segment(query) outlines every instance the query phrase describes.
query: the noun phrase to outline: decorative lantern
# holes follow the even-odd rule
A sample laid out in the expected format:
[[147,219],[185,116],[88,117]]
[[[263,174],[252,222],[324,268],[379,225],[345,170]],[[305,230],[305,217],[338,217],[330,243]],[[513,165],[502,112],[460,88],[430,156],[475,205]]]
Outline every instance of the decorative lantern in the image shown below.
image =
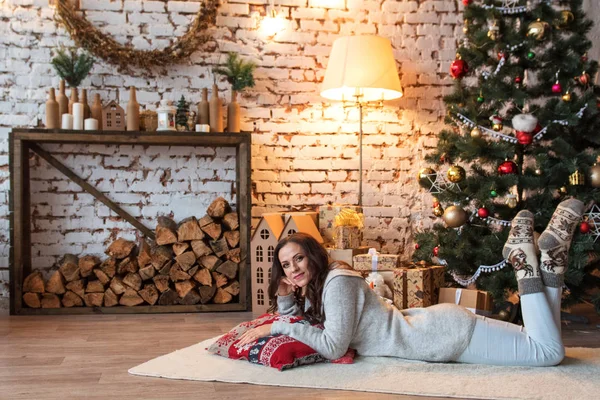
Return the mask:
[[160,101],[160,106],[157,110],[158,116],[158,126],[157,131],[176,131],[175,117],[176,115],[176,108],[172,104],[171,100],[164,99]]
[[570,185],[579,186],[584,185],[585,183],[585,178],[583,174],[578,170],[577,170],[569,176],[569,181]]

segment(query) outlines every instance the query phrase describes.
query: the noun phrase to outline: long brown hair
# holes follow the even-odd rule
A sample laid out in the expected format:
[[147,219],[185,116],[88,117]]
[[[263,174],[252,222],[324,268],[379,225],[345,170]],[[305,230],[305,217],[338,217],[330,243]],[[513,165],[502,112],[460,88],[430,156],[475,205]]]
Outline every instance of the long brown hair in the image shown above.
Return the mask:
[[305,233],[297,232],[279,241],[274,251],[274,255],[273,262],[268,290],[268,295],[272,302],[269,312],[273,312],[277,310],[277,293],[280,281],[285,275],[279,257],[280,250],[286,245],[290,243],[294,243],[300,246],[308,260],[308,269],[311,275],[311,279],[306,288],[305,297],[302,296],[302,288],[296,289],[294,296],[296,304],[304,311],[305,298],[310,301],[310,308],[304,312],[305,318],[312,324],[324,322],[325,318],[322,308],[322,294],[326,277],[330,270],[334,268],[351,268],[348,264],[340,262],[329,263],[329,257],[327,252],[323,246],[315,239],[311,236]]

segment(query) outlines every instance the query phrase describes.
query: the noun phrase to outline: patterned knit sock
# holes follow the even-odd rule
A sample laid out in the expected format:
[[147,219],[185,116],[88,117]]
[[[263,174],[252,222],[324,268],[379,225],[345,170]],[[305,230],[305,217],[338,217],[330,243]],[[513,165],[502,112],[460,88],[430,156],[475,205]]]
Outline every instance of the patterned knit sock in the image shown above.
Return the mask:
[[533,230],[534,222],[532,213],[526,210],[522,210],[516,215],[511,224],[511,229],[502,253],[505,258],[511,263],[514,269],[518,284],[520,294],[524,295],[532,293],[543,292],[544,288],[540,275],[539,266],[534,243]]
[[540,236],[538,243],[539,248],[541,252],[541,273],[544,284],[549,287],[562,287],[564,279],[564,274],[568,265],[568,254],[574,231],[581,218],[584,209],[584,205],[581,201],[574,199],[569,199],[560,203],[554,213],[546,229]]

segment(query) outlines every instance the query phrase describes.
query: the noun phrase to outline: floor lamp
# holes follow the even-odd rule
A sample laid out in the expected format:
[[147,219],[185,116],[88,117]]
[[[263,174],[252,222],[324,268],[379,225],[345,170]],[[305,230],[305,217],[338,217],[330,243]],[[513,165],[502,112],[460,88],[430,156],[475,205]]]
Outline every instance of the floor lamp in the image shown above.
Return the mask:
[[403,95],[390,41],[386,38],[375,36],[349,36],[336,39],[332,47],[320,95],[330,100],[343,101],[352,101],[359,107],[359,186],[358,205],[362,207],[362,181],[363,177],[362,146],[363,131],[362,126],[362,113],[363,105],[370,102],[379,102],[399,98]]

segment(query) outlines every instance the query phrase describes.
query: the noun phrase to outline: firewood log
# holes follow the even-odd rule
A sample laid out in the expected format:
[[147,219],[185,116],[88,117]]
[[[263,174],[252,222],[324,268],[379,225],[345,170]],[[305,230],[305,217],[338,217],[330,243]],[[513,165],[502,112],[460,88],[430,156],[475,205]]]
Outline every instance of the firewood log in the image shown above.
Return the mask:
[[193,277],[200,267],[197,265],[195,265],[187,271],[186,272],[192,277]]
[[151,262],[155,269],[159,270],[163,267],[165,263],[173,258],[173,253],[171,248],[166,246],[155,246],[151,251]]
[[223,287],[223,291],[224,290],[234,296],[238,295],[240,292],[240,286],[238,281],[232,281],[227,285]]
[[104,297],[104,292],[100,293],[86,293],[84,297],[84,301],[87,307],[100,307],[103,305]]
[[207,209],[207,214],[214,218],[223,218],[226,212],[230,210],[229,204],[223,197],[219,197],[211,203]]
[[174,221],[169,218],[164,216],[160,216],[157,220],[158,223],[155,232],[155,241],[158,246],[165,245],[176,243],[178,241],[176,231],[177,231],[177,227]]
[[194,276],[194,279],[201,284],[207,286],[211,286],[212,284],[212,277],[209,270],[206,268],[202,268],[198,270]]
[[179,303],[179,297],[176,291],[171,289],[168,289],[162,293],[159,297],[158,304],[161,305],[174,305]]
[[136,258],[130,256],[121,260],[118,265],[117,269],[117,273],[120,274],[134,273],[138,271],[139,268],[137,262]]
[[135,247],[135,243],[131,241],[126,240],[122,238],[119,238],[113,242],[108,248],[105,253],[110,256],[118,259],[122,259],[129,256]]
[[105,289],[103,284],[98,280],[93,280],[95,281],[89,281],[86,288],[85,292],[88,293],[104,293]]
[[63,296],[62,301],[63,306],[68,308],[76,306],[83,306],[83,302],[82,298],[78,296],[78,295],[71,291],[67,291]]
[[211,216],[207,215],[203,216],[198,222],[198,223],[201,228],[210,224],[214,223],[215,221]]
[[211,241],[209,241],[209,244],[212,249],[214,253],[217,257],[220,257],[226,254],[229,250],[229,248],[227,242],[225,238],[220,238],[222,239]]
[[213,270],[221,264],[222,262],[219,258],[213,255],[210,255],[202,257],[198,260],[200,265],[211,270]]
[[115,258],[111,257],[103,261],[100,267],[103,272],[110,278],[114,277],[116,273],[117,264],[118,260]]
[[97,256],[87,255],[80,258],[78,262],[79,268],[80,273],[81,277],[87,277],[91,275],[94,268],[100,264],[100,260]]
[[41,306],[41,297],[39,293],[38,293],[27,292],[23,294],[23,300],[26,305],[31,308],[40,308]]
[[93,271],[98,280],[104,285],[110,284],[109,283],[111,279],[103,270],[95,268]]
[[110,287],[115,294],[118,295],[122,294],[126,291],[127,287],[128,286],[124,285],[121,278],[117,276],[116,276],[112,278],[110,285]]
[[63,276],[67,282],[72,282],[70,281],[78,280],[80,277],[78,262],[78,258],[74,255],[70,254],[66,254],[61,261],[59,269],[63,275]]
[[234,248],[236,249],[232,249],[227,253],[226,257],[227,259],[239,264],[241,261],[241,249],[239,248]]
[[203,256],[212,254],[212,249],[208,246],[205,244],[203,240],[197,240],[191,242],[192,249],[197,259]]
[[139,294],[145,302],[151,305],[153,305],[157,302],[159,297],[159,293],[155,285],[153,284],[146,284],[143,289],[139,291]]
[[156,271],[152,265],[149,265],[141,269],[138,272],[143,281],[145,281],[151,279],[156,273]]
[[145,238],[140,238],[138,245],[138,252],[137,259],[138,265],[141,269],[151,263],[151,245],[147,242]]
[[235,263],[231,261],[226,261],[226,262],[218,266],[215,270],[220,273],[226,276],[227,278],[232,279],[236,277],[237,275],[238,268],[238,264]]
[[176,282],[175,284],[175,288],[180,298],[184,298],[189,292],[191,290],[195,287],[194,283],[190,280],[186,280],[184,281]]
[[41,307],[44,308],[59,308],[61,307],[61,303],[60,299],[57,294],[51,293],[44,293],[42,296],[41,303]]
[[43,293],[45,292],[44,281],[40,271],[35,270],[26,277],[23,282],[23,289],[22,287],[23,292]]
[[226,291],[221,288],[218,288],[215,295],[213,299],[213,302],[217,304],[222,304],[230,302],[232,299],[232,295]]
[[233,231],[227,231],[223,234],[230,248],[234,248],[238,246],[240,239],[240,233],[237,229]]
[[224,224],[229,230],[233,231],[239,228],[239,218],[237,212],[232,212],[227,214],[223,217],[223,222]]
[[194,217],[190,217],[181,221],[177,230],[177,236],[179,242],[195,240],[200,240],[204,238],[204,234],[201,229],[196,218]]
[[198,304],[200,301],[200,296],[195,289],[191,289],[183,299],[181,299],[180,303],[184,305],[191,305]]
[[66,285],[66,289],[67,289],[75,293],[81,298],[82,298],[82,300],[85,293],[84,279],[80,279],[75,281],[70,282]]
[[177,256],[183,253],[190,247],[189,243],[185,242],[179,242],[172,245],[174,255]]
[[161,293],[166,291],[169,287],[169,277],[165,275],[156,275],[153,279],[154,284],[155,283],[156,287]]
[[176,282],[190,279],[190,276],[186,272],[182,270],[181,266],[179,264],[175,263],[171,268],[169,275],[170,279],[174,282]]
[[66,290],[64,286],[64,279],[60,271],[56,270],[51,276],[46,285],[46,292],[58,294],[64,294]]
[[111,307],[117,305],[119,300],[117,295],[114,293],[112,289],[108,288],[104,293],[104,299],[103,299],[105,308],[106,307]]
[[174,263],[174,260],[170,260],[157,272],[161,275],[169,275],[170,273],[170,271]]
[[222,229],[221,225],[216,223],[213,223],[202,227],[201,229],[207,234],[214,240],[215,240],[219,239],[222,233]]
[[200,301],[203,305],[207,303],[212,299],[216,292],[216,286],[199,286],[198,290],[200,297]]
[[185,271],[189,270],[195,263],[196,261],[196,257],[193,251],[188,251],[180,255],[175,258],[177,263]]
[[226,277],[226,276],[223,275],[217,272],[212,271],[211,274],[215,282],[216,286],[216,287],[221,288],[221,287],[226,285],[228,281]]
[[125,292],[121,297],[119,301],[119,304],[126,306],[136,306],[143,303],[144,301],[138,294],[136,290],[129,288],[127,288]]
[[136,291],[140,290],[142,286],[142,279],[138,273],[128,273],[122,280],[123,283]]

